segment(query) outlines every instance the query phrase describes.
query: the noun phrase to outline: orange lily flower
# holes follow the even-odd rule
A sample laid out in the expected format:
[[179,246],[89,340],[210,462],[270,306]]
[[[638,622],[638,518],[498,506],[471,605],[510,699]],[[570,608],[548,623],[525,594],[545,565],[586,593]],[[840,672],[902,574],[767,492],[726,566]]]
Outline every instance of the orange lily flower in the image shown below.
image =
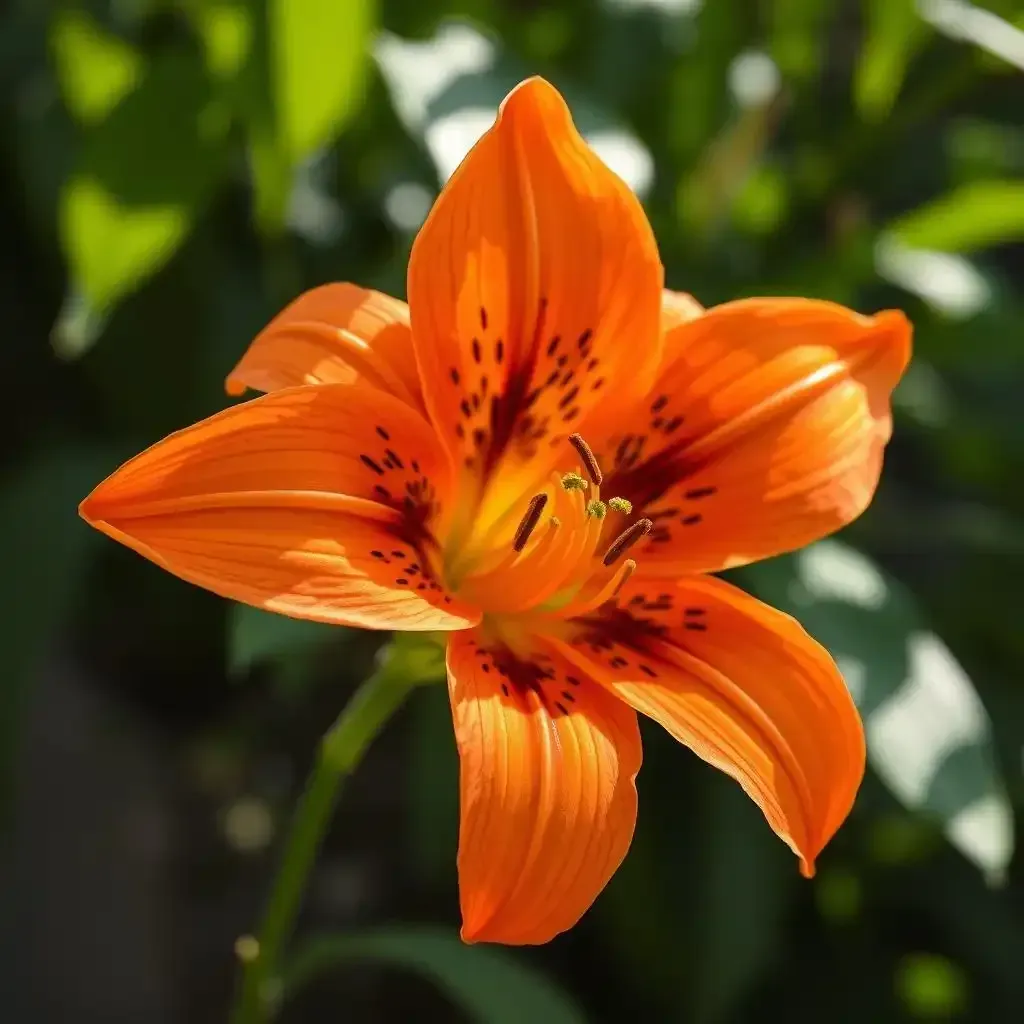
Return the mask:
[[229,598],[292,616],[373,629],[446,631],[450,698],[461,765],[460,896],[465,940],[539,944],[574,925],[625,856],[634,829],[641,750],[638,711],[740,783],[810,877],[816,857],[849,813],[864,771],[865,741],[857,712],[833,660],[794,620],[708,574],[803,546],[851,521],[870,503],[891,429],[889,396],[910,358],[910,325],[898,311],[867,317],[828,302],[781,298],[740,300],[705,310],[688,296],[665,292],[656,242],[638,200],[580,138],[560,94],[540,78],[520,84],[439,196],[412,249],[406,303],[344,283],[315,288],[287,307],[255,340],[227,381],[230,392],[268,392],[168,437],[121,467],[81,504],[89,523],[178,576]]

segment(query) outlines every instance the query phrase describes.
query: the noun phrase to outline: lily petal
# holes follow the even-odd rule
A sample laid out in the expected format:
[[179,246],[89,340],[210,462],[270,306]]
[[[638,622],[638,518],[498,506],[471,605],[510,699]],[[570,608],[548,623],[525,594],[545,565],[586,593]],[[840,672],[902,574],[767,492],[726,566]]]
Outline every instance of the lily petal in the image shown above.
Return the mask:
[[502,484],[488,489],[484,506],[474,517],[477,528],[487,528],[491,515],[507,511],[518,497],[567,453],[558,441],[600,419],[602,403],[620,403],[643,393],[653,378],[660,352],[659,324],[662,272],[653,235],[637,198],[593,153],[576,130],[563,99],[549,83],[535,77],[521,84],[503,101],[496,123],[477,143],[445,187],[414,243],[409,264],[408,289],[414,339],[427,408],[457,467],[466,468],[481,485],[492,481],[500,465]]
[[673,583],[630,581],[620,594],[618,607],[604,609],[580,624],[574,644],[559,643],[559,649],[633,707],[657,721],[702,758],[736,779],[761,809],[773,829],[798,855],[803,874],[813,875],[815,859],[849,813],[864,773],[865,745],[861,721],[843,679],[829,654],[793,619],[718,579],[696,576]]
[[479,620],[479,613],[446,594],[432,575],[430,530],[442,517],[449,486],[447,463],[427,424],[405,404],[382,392],[359,386],[335,384],[284,390],[228,409],[161,441],[121,467],[81,503],[80,512],[90,524],[178,576],[228,598],[297,617],[368,628],[397,629],[461,629]]
[[[702,315],[705,311],[704,307],[689,293],[680,292],[664,289],[662,293],[661,320],[662,332],[674,342],[680,337],[675,334],[669,334],[676,328]],[[670,351],[667,347],[663,355],[666,360],[672,358]]]
[[654,390],[628,430],[602,444],[607,493],[623,494],[656,525],[635,556],[642,574],[666,576],[715,571],[799,548],[846,525],[864,510],[875,491],[891,426],[890,395],[909,361],[911,328],[903,314],[891,310],[869,318],[825,301],[768,298],[743,300],[716,307],[667,331],[666,365]]
[[361,383],[384,390],[422,411],[422,403],[411,338],[408,308],[404,302],[381,293],[346,283],[334,283],[311,289],[287,306],[258,334],[225,382],[228,393],[236,396],[248,389],[269,392],[292,386],[331,383]]
[[642,759],[637,714],[559,656],[536,652],[526,662],[501,649],[490,649],[481,631],[468,631],[451,635],[448,650],[449,688],[461,766],[461,818],[458,863],[464,940],[518,944],[544,943],[573,925],[591,905],[625,855],[634,831],[637,801],[634,780]]

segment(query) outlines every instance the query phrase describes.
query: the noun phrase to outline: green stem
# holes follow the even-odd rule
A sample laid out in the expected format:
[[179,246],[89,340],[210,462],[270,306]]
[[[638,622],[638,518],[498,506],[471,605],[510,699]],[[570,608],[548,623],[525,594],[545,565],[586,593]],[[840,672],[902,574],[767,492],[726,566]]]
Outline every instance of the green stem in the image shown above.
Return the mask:
[[424,680],[411,671],[407,661],[389,652],[375,673],[363,683],[320,742],[317,758],[296,811],[284,847],[281,863],[257,936],[241,939],[238,948],[244,967],[231,1018],[232,1024],[262,1024],[271,1017],[276,1005],[277,972],[282,950],[291,935],[309,874],[321,844],[342,783],[356,768],[369,745],[415,685]]

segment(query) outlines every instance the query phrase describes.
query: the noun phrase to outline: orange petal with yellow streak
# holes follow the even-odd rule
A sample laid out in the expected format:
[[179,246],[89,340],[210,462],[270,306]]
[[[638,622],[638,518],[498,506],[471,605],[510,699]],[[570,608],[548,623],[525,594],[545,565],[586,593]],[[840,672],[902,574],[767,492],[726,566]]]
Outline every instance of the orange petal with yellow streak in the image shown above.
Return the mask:
[[865,743],[861,719],[832,657],[791,618],[728,584],[710,577],[693,577],[674,582],[630,580],[620,592],[617,609],[605,609],[579,624],[574,644],[557,643],[561,652],[641,713],[648,715],[708,762],[736,779],[761,809],[773,830],[797,853],[803,874],[813,875],[815,859],[849,814],[865,770]]
[[460,833],[458,863],[464,940],[515,944],[542,944],[575,924],[603,888],[628,850],[635,824],[637,800],[634,781],[642,756],[636,713],[558,655],[549,655],[535,665],[488,651],[485,637],[476,630],[451,635],[448,648],[449,688],[460,760]]
[[713,572],[801,547],[846,525],[864,511],[875,492],[891,427],[890,395],[909,361],[911,328],[903,314],[891,310],[869,318],[823,300],[747,299],[715,307],[670,329],[666,338],[666,366],[645,405],[600,444],[606,491],[630,498],[636,511],[653,519],[656,527],[634,554],[641,574],[671,577],[694,572]]
[[81,502],[80,513],[93,526],[180,577],[225,597],[295,617],[368,628],[433,630],[463,628],[479,620],[479,612],[447,594],[432,576],[426,532],[442,519],[449,484],[447,463],[426,423],[406,405],[388,394],[363,387],[336,384],[283,390],[231,408],[163,440],[122,466]]
[[567,448],[559,442],[577,430],[585,434],[610,400],[619,403],[642,394],[652,379],[659,359],[662,271],[654,238],[639,201],[622,181],[604,165],[578,134],[562,96],[544,80],[534,77],[515,88],[502,103],[495,125],[478,141],[443,190],[414,243],[407,277],[413,335],[428,411],[455,465],[489,487],[475,525],[485,528],[492,515],[504,512],[557,462],[565,461]]

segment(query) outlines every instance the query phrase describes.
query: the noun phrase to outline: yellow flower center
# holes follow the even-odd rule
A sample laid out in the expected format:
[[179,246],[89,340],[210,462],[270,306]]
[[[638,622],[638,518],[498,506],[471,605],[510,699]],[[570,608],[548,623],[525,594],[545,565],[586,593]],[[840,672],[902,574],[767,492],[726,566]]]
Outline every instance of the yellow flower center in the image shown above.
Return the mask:
[[613,598],[637,564],[623,555],[652,528],[651,519],[639,519],[608,543],[604,534],[609,511],[627,516],[632,510],[630,503],[618,497],[603,502],[600,497],[601,469],[592,451],[581,436],[575,433],[569,440],[579,457],[579,468],[563,473],[553,471],[546,487],[527,502],[510,543],[491,544],[467,554],[464,550],[446,552],[444,577],[449,589],[483,610],[489,618],[540,614],[566,617],[581,614]]

